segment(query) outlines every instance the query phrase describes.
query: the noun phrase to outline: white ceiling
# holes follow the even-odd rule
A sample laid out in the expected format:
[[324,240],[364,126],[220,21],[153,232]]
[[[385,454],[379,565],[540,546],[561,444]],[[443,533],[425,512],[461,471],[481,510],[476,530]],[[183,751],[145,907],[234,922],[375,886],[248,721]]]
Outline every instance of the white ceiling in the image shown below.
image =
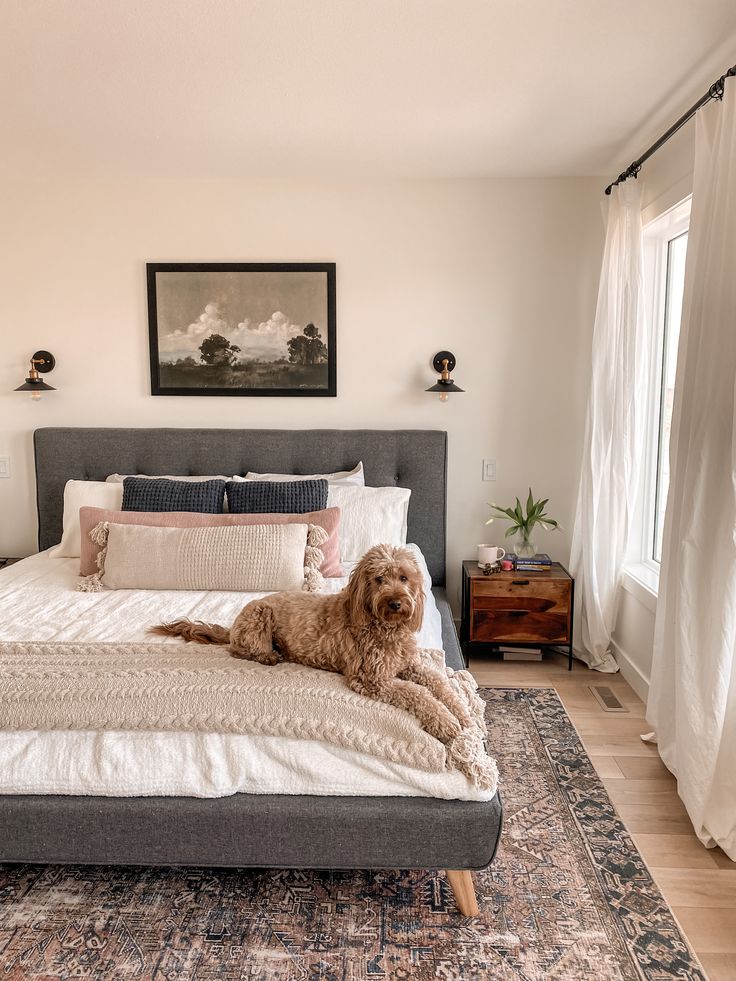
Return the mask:
[[736,60],[736,2],[730,0],[0,0],[0,109],[4,138],[0,166],[6,173],[140,174],[169,177],[530,176],[615,175],[659,128],[677,116],[715,76]]

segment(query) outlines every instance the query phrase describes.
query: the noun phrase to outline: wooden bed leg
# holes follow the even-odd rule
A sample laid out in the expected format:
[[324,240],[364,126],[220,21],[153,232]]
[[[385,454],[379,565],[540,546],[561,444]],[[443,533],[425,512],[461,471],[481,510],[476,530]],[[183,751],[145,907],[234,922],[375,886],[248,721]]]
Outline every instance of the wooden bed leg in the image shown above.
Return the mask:
[[447,869],[446,875],[458,907],[461,913],[466,916],[478,916],[479,910],[472,875],[469,870],[451,870]]

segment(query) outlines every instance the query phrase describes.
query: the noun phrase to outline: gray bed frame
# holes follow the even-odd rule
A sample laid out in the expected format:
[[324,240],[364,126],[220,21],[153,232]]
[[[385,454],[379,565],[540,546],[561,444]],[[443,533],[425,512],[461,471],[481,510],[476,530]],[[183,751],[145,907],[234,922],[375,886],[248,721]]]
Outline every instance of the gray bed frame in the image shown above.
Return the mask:
[[[239,794],[217,799],[155,797],[123,798],[17,795],[0,796],[0,862],[340,868],[446,868],[461,911],[471,914],[477,910],[469,870],[483,868],[493,860],[501,832],[502,810],[499,795],[487,803],[404,797],[335,797]],[[34,433],[37,491],[39,548],[46,549],[61,539],[64,485],[68,479],[104,480],[109,473],[192,474],[243,474],[247,471],[305,473],[350,469],[363,460],[367,485],[393,485],[411,488],[407,539],[419,545],[426,558],[443,624],[443,641],[449,665],[464,667],[445,589],[445,539],[447,435],[439,431],[46,428]]]

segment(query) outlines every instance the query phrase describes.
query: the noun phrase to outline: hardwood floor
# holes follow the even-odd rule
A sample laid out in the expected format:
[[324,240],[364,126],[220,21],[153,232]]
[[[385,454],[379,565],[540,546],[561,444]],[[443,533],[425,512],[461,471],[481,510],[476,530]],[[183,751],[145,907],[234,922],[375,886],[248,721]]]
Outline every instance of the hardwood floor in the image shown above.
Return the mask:
[[[711,981],[736,981],[736,865],[719,849],[707,850],[696,837],[676,789],[676,781],[658,758],[656,747],[642,742],[638,736],[648,731],[643,704],[621,675],[596,674],[577,662],[569,673],[563,655],[546,655],[542,663],[505,662],[490,656],[473,656],[469,667],[479,684],[491,687],[516,686],[555,687],[616,807],[699,958]],[[588,688],[591,683],[610,686],[630,712],[618,714],[604,712]]]

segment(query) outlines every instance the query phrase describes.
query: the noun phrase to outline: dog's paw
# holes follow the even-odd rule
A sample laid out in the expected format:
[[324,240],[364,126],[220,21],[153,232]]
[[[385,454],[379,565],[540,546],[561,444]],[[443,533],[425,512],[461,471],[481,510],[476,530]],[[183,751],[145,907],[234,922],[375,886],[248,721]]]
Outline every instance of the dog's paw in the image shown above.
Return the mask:
[[268,665],[276,665],[279,661],[279,655],[275,652],[268,653],[258,652],[231,645],[229,649],[230,654],[236,658],[245,659]]
[[470,727],[472,720],[470,714],[463,708],[459,707],[455,710],[454,714],[463,729]]
[[260,663],[266,665],[275,665],[279,663],[281,659],[278,653],[274,652],[270,654],[260,654],[256,657],[254,659]]
[[448,712],[441,716],[430,719],[425,726],[427,732],[435,738],[444,743],[450,743],[461,731],[461,726],[457,719]]
[[252,656],[251,653],[241,648],[231,645],[228,649],[230,655],[236,658],[243,659],[252,660]]

